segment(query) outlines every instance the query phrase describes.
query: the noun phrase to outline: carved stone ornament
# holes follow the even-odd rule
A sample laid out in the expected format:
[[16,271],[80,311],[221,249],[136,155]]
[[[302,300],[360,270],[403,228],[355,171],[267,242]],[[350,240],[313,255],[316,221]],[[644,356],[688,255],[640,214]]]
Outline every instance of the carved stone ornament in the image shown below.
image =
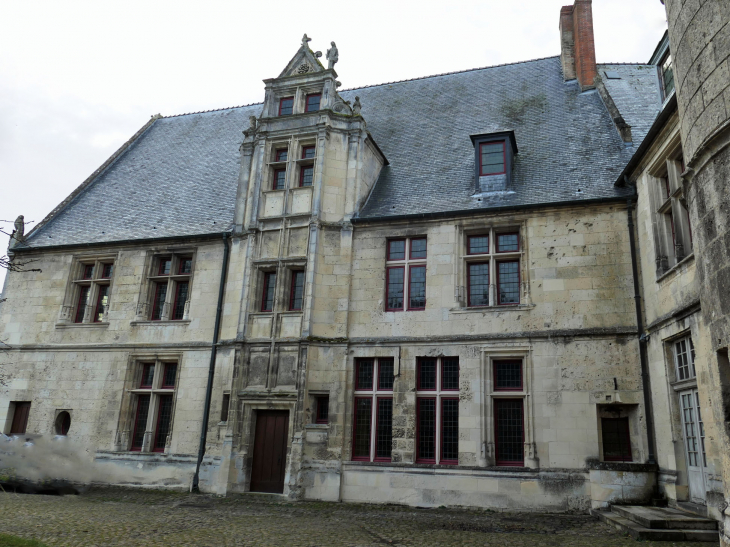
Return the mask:
[[352,107],[352,112],[354,116],[360,115],[361,109],[361,105],[359,96],[355,96],[355,101]]
[[308,41],[309,43],[312,39],[308,37],[306,33],[303,35],[302,42],[302,46],[304,46],[308,47]]
[[301,63],[297,69],[297,73],[301,74],[305,74],[311,71],[312,69],[308,63]]
[[250,125],[249,128],[243,131],[244,136],[247,137],[251,135],[255,134],[257,127],[257,120],[256,116],[251,115],[253,116],[249,116],[249,121]]
[[335,64],[337,63],[339,59],[338,54],[338,50],[334,41],[331,41],[331,48],[327,50],[326,57],[328,61],[328,69],[333,69]]
[[11,235],[9,242],[8,248],[11,249],[24,240],[24,215],[19,215],[16,219],[14,223],[14,229]]

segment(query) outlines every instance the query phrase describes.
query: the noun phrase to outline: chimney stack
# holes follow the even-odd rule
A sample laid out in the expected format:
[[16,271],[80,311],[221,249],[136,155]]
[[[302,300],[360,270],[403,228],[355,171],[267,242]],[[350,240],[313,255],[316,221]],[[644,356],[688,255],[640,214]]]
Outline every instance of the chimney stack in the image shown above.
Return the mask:
[[595,55],[591,0],[575,0],[574,6],[565,6],[561,8],[559,25],[561,37],[561,62],[565,81],[577,78],[582,90],[594,88],[593,80],[597,74]]

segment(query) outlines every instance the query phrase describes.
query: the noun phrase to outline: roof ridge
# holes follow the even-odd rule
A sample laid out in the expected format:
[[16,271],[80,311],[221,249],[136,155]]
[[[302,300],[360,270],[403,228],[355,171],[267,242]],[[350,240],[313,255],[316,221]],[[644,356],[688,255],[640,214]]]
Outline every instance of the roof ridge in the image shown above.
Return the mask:
[[204,113],[235,109],[258,105],[262,105],[263,101],[259,102],[240,105],[227,107],[217,108],[206,110],[196,111],[177,114],[162,116],[160,117],[164,118],[171,118]]
[[656,66],[649,63],[644,63],[636,62],[632,63],[628,62],[598,62],[595,64],[600,65],[610,65],[633,66]]
[[385,82],[352,88],[341,89],[337,92],[346,91],[352,91],[385,85],[421,80],[425,79],[470,72],[475,71],[501,67],[522,64],[561,57],[558,55],[550,56],[508,63],[504,63],[454,71],[424,76],[416,77],[408,79]]

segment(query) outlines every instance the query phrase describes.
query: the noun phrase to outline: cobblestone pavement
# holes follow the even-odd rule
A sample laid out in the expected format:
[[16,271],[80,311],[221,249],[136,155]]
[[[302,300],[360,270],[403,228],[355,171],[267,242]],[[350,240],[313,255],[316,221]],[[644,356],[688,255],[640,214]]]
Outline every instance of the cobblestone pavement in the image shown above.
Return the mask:
[[344,547],[405,546],[478,546],[482,547],[563,546],[617,547],[622,546],[691,547],[696,543],[636,542],[587,515],[507,513],[462,509],[421,509],[409,507],[313,502],[289,502],[273,496],[247,495],[222,498],[173,492],[112,489],[96,489],[79,496],[53,496],[0,493],[0,530],[23,538],[40,540],[49,546],[189,546],[210,547],[229,546]]

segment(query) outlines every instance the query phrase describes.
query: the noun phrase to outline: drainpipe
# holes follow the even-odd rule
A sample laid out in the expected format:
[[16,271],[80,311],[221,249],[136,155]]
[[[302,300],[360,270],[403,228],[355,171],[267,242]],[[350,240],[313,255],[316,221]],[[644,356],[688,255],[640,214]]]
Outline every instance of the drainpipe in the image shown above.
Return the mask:
[[[639,344],[644,403],[645,407],[648,444],[648,463],[656,465],[655,448],[655,435],[650,383],[647,352],[646,344],[648,340],[644,333],[641,305],[641,301],[636,248],[632,210],[632,200],[638,197],[635,189],[634,196],[627,199],[627,215],[632,268],[634,289],[634,296]],[[626,183],[630,182],[625,177]]]
[[219,339],[225,281],[226,277],[230,250],[229,241],[229,233],[223,233],[224,252],[215,322],[211,356],[210,360],[205,402],[196,468],[193,478],[192,487],[192,492],[199,492],[199,473],[205,450],[210,409],[212,394],[217,346]]

